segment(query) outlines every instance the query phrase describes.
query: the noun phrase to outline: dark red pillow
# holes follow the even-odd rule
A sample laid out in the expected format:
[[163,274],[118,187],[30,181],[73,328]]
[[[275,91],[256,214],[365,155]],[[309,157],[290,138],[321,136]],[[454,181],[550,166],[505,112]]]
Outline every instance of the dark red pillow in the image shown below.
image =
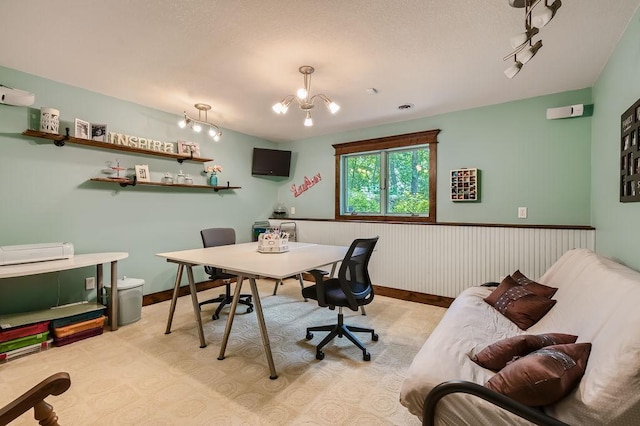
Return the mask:
[[523,274],[518,270],[511,275],[511,276],[515,282],[519,285],[523,286],[535,294],[539,296],[550,298],[555,294],[558,289],[553,287],[547,286],[536,282],[530,279]]
[[511,276],[507,276],[495,290],[488,296],[484,300],[517,325],[521,329],[526,330],[538,321],[555,305],[556,301],[545,297],[539,296],[528,290],[526,287],[518,285]]
[[569,344],[550,346],[538,350],[509,364],[486,382],[485,386],[527,406],[538,407],[555,403],[571,392],[577,385],[584,374],[591,348],[591,343]]
[[517,358],[522,357],[536,350],[549,346],[562,344],[575,343],[577,336],[573,335],[558,333],[547,333],[549,334],[531,335],[521,335],[503,339],[496,342],[488,346],[470,358],[475,362],[482,367],[497,371],[501,370],[510,362]]

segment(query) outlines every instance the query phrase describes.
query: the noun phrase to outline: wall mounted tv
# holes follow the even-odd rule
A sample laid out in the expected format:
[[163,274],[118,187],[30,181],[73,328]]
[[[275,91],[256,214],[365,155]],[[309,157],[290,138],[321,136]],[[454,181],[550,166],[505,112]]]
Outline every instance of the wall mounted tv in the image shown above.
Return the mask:
[[257,176],[268,176],[289,177],[290,171],[291,151],[280,150],[259,148],[254,147],[253,151],[252,170],[252,175]]

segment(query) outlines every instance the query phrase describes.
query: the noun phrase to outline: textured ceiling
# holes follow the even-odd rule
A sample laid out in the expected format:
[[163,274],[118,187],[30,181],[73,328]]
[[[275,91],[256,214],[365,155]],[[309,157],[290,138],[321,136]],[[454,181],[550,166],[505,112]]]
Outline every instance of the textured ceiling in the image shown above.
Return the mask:
[[[639,4],[640,0],[565,0],[555,18],[534,38],[543,40],[543,47],[512,81],[502,73],[510,63],[501,59],[510,52],[509,37],[524,30],[524,10],[510,7],[507,0],[320,0],[63,0],[3,0],[0,4],[0,65],[180,115],[184,111],[196,117],[195,102],[212,104],[209,120],[225,128],[276,141],[296,140],[485,105],[593,86]],[[314,65],[311,94],[324,93],[343,107],[334,117],[318,101],[313,111],[314,127],[303,127],[304,114],[294,103],[285,116],[274,115],[270,106],[303,85],[299,65]],[[402,111],[397,108],[403,104],[414,104],[413,109]],[[365,93],[370,86],[379,90],[377,96]]]

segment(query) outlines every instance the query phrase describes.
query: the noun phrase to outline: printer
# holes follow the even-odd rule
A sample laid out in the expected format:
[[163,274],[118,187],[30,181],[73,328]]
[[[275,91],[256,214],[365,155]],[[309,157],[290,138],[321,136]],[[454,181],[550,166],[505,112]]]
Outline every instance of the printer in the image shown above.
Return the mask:
[[72,243],[64,242],[56,242],[54,243],[45,243],[5,246],[0,246],[0,266],[6,265],[28,263],[65,259],[73,257],[74,253],[74,248]]

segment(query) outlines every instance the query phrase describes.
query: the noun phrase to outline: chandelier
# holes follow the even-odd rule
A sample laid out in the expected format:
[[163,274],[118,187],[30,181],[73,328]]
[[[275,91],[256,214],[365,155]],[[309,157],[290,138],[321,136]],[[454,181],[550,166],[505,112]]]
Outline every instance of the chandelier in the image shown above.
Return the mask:
[[210,105],[202,103],[197,103],[193,106],[198,110],[198,120],[187,115],[186,110],[184,113],[184,118],[178,122],[178,127],[183,128],[189,126],[194,132],[198,133],[202,131],[203,126],[208,126],[209,129],[208,133],[216,142],[220,140],[222,132],[218,126],[208,122],[207,114],[211,107]]
[[310,97],[310,85],[311,75],[314,71],[313,66],[300,66],[299,71],[304,77],[304,87],[299,89],[295,95],[288,95],[280,102],[274,104],[272,108],[275,113],[280,114],[286,114],[290,105],[294,99],[298,102],[300,109],[306,112],[304,123],[305,127],[313,126],[313,121],[311,117],[311,111],[314,107],[314,102],[316,98],[321,99],[330,112],[334,114],[340,109],[339,105],[332,101],[325,94],[318,94]]
[[539,12],[534,15],[533,11],[543,0],[509,0],[509,5],[515,8],[525,8],[525,32],[517,34],[510,39],[511,46],[514,50],[509,54],[503,58],[503,61],[513,58],[514,63],[504,71],[505,75],[510,79],[516,76],[521,69],[538,51],[542,46],[542,40],[533,43],[532,38],[538,34],[540,29],[546,25],[555,15],[562,4],[560,0],[555,0],[550,5],[549,0],[544,0],[544,6]]

